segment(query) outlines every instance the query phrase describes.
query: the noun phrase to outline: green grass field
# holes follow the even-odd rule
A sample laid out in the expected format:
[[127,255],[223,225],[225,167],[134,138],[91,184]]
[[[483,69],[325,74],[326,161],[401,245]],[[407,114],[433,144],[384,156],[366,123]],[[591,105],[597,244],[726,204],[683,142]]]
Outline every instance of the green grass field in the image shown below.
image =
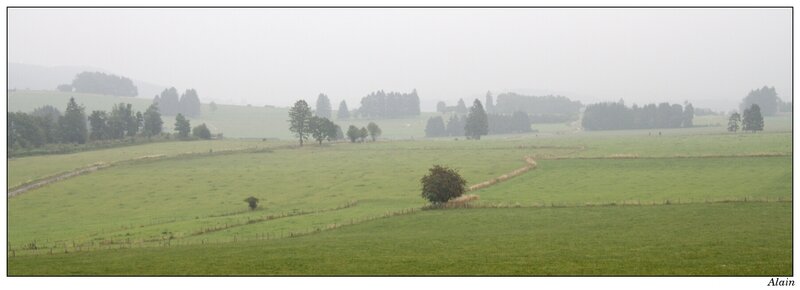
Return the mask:
[[[422,118],[386,121],[383,131],[397,139],[363,144],[340,143],[295,147],[293,141],[230,140],[156,143],[68,154],[16,158],[8,161],[8,187],[98,163],[116,164],[108,168],[53,183],[8,199],[8,274],[20,275],[464,275],[791,275],[792,138],[790,116],[767,118],[767,132],[731,134],[720,127],[657,130],[583,132],[568,124],[547,124],[537,133],[490,136],[480,141],[416,138]],[[419,180],[434,163],[457,168],[470,185],[490,180],[524,166],[526,155],[537,160],[536,168],[512,179],[471,193],[480,196],[468,210],[419,210],[427,204],[420,196]],[[220,125],[240,128],[245,136],[259,130],[289,135],[281,109],[223,106],[206,117]],[[250,211],[243,200],[250,195],[262,199],[258,210]],[[261,115],[267,126],[254,126],[246,116]],[[167,158],[140,160],[158,154]]]
[[275,142],[262,142],[234,140],[214,140],[210,141],[165,142],[99,150],[59,155],[47,155],[8,159],[8,187],[11,188],[27,182],[69,171],[97,163],[112,163],[155,155],[164,155],[169,156],[188,153],[200,153],[212,151],[238,150],[250,148],[267,148],[273,146],[285,145],[287,143]]
[[723,203],[658,206],[622,206],[575,208],[532,208],[435,210],[383,219],[308,236],[272,240],[222,244],[110,250],[10,258],[9,275],[309,275],[636,275],[791,275],[791,203]]

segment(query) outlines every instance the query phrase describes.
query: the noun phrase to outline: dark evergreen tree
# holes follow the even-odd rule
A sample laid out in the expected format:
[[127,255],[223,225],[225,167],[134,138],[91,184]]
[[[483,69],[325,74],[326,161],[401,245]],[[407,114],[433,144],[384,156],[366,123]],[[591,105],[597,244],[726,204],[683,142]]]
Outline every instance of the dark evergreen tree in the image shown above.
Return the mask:
[[467,114],[468,112],[468,110],[463,99],[459,99],[458,104],[457,102],[456,110],[455,110],[457,114]]
[[309,133],[310,120],[312,116],[312,113],[307,103],[303,100],[298,100],[294,105],[289,111],[290,123],[290,131],[294,133],[298,137],[300,142],[300,145],[302,148],[304,140],[308,139]]
[[339,108],[337,112],[337,120],[346,120],[350,118],[350,113],[349,111],[345,99],[340,102]]
[[315,111],[315,115],[322,118],[331,119],[332,117],[332,109],[330,101],[327,95],[321,93],[318,96],[316,103]]
[[752,104],[750,108],[745,110],[743,113],[742,124],[742,130],[745,131],[752,131],[750,132],[762,131],[764,126],[763,117],[760,111],[760,107],[756,104]]
[[181,95],[179,102],[177,113],[180,113],[186,116],[193,117],[197,117],[201,115],[201,105],[197,91],[193,89],[187,89],[184,94]]
[[75,143],[82,144],[86,142],[88,137],[87,118],[84,112],[84,107],[77,105],[74,98],[70,98],[63,117],[59,119],[59,126],[61,134],[60,140],[67,143]]
[[152,103],[148,108],[143,115],[143,134],[148,137],[155,136],[161,134],[163,122],[159,110],[158,103]]
[[470,109],[470,111],[466,119],[465,130],[465,135],[469,138],[475,140],[479,140],[482,135],[488,135],[488,117],[481,103],[478,99],[475,99],[473,105]]
[[430,117],[427,122],[425,131],[426,137],[440,137],[447,136],[446,128],[442,116]]
[[448,121],[447,126],[447,132],[449,136],[465,136],[465,131],[464,131],[466,123],[466,117],[460,117],[457,114],[453,114]]
[[109,138],[109,129],[107,123],[108,114],[104,111],[94,110],[88,118],[91,131],[89,136],[91,140],[103,140]]
[[178,114],[176,117],[175,127],[174,129],[177,133],[180,138],[188,138],[189,132],[190,134],[191,128],[190,121],[185,118],[182,114]]
[[162,112],[164,115],[173,116],[180,112],[180,101],[177,90],[173,87],[172,87],[161,92],[160,98],[158,97],[154,99],[154,103],[157,103],[161,114]]
[[493,97],[490,91],[489,90],[486,94],[485,99],[485,103],[486,103],[485,107],[487,114],[495,113],[494,112],[494,102]]

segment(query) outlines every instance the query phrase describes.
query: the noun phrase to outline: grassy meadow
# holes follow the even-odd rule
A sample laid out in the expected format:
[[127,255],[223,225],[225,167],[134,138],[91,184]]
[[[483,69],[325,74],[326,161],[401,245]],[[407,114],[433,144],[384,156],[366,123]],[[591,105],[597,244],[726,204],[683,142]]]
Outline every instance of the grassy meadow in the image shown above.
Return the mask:
[[[226,136],[257,137],[277,136],[283,140],[239,139],[156,143],[67,154],[8,159],[8,188],[102,162],[114,166],[56,182],[8,199],[8,269],[10,275],[780,275],[791,275],[792,136],[790,115],[767,118],[765,132],[733,134],[714,126],[680,129],[583,132],[571,124],[533,124],[538,133],[488,136],[478,142],[452,138],[419,138],[430,113],[414,119],[378,120],[388,139],[360,144],[344,142],[297,147],[288,134],[285,109],[228,106],[220,105],[217,111],[202,115],[213,128],[220,128]],[[525,156],[536,160],[536,168],[508,180],[470,193],[480,197],[467,208],[423,211],[419,180],[434,163],[456,168],[471,185],[491,180],[526,165]],[[49,100],[65,96],[18,92],[10,93],[9,106],[26,111],[38,106],[30,104],[37,96]],[[244,199],[251,195],[260,199],[258,210],[249,210]]]
[[413,275],[754,275],[792,275],[791,203],[721,203],[645,206],[628,206],[552,208],[461,209],[428,211],[382,219],[307,236],[235,243],[124,249],[10,258],[9,275],[71,275]]

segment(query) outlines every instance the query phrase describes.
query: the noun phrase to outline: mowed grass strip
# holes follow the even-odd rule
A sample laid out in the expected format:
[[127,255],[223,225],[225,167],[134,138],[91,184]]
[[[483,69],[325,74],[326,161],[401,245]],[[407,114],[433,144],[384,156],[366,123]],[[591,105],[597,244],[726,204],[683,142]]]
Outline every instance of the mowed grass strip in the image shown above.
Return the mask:
[[267,241],[141,249],[124,249],[8,258],[9,275],[714,275],[787,276],[792,272],[791,202],[749,203],[690,204],[653,206],[618,206],[567,208],[522,208],[435,210],[383,219],[302,237]]
[[792,200],[792,158],[782,157],[678,158],[640,159],[585,159],[539,160],[536,169],[503,183],[475,192],[481,196],[481,202],[495,204],[551,205],[583,205],[587,203],[632,203],[697,202],[727,200],[742,200],[746,198],[761,200]]

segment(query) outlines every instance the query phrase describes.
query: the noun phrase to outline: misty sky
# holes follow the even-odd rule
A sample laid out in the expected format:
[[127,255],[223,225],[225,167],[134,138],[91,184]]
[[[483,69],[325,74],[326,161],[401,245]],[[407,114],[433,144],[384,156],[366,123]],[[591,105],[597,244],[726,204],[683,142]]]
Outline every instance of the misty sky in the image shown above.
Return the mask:
[[586,102],[625,100],[627,104],[665,101],[676,102],[690,101],[697,107],[732,110],[750,90],[765,85],[774,86],[782,99],[791,99],[791,9],[9,9],[8,61],[48,66],[69,65],[92,66],[135,79],[184,89],[196,88],[203,102],[268,104],[286,107],[301,97],[313,104],[320,91],[329,95],[335,109],[341,99],[346,99],[351,109],[359,106],[360,98],[374,90],[401,91],[419,90],[424,111],[433,111],[437,100],[445,100],[452,106],[458,98],[482,98],[487,90],[497,93],[509,91],[538,94],[560,94]]

